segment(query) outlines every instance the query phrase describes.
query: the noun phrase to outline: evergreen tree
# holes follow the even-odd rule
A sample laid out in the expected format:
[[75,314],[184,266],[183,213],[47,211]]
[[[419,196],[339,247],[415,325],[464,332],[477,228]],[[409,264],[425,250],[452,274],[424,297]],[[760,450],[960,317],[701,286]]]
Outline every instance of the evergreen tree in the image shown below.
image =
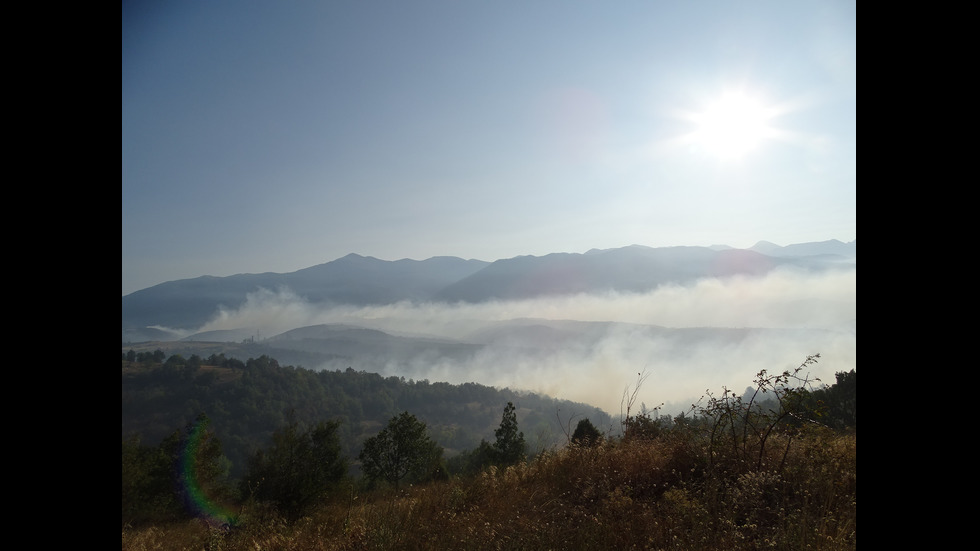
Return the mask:
[[571,438],[572,443],[583,446],[592,446],[599,442],[601,438],[601,434],[597,428],[593,425],[589,419],[585,418],[580,420]]
[[518,430],[518,424],[514,405],[509,401],[504,410],[500,426],[495,431],[496,440],[493,445],[496,464],[503,466],[512,465],[524,460],[526,456],[526,445],[523,433]]
[[426,424],[406,411],[390,419],[389,423],[377,435],[366,440],[358,457],[363,472],[370,481],[384,480],[397,488],[402,480],[411,475],[418,480],[426,479],[428,475],[439,475],[432,470],[441,468],[442,449],[429,436]]

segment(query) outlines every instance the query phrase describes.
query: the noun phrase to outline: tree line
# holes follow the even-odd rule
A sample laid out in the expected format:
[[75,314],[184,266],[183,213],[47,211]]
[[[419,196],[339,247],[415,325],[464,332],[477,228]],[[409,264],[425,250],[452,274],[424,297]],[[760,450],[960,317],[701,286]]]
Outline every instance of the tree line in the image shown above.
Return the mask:
[[[359,440],[355,450],[343,445],[344,419],[302,418],[296,407],[286,407],[281,422],[260,445],[250,450],[237,477],[209,415],[198,411],[182,429],[170,432],[158,445],[144,444],[139,433],[124,434],[122,445],[123,525],[196,516],[208,502],[208,517],[230,525],[237,522],[235,505],[244,502],[271,507],[286,518],[294,519],[337,492],[343,484],[369,489],[473,475],[493,466],[504,467],[523,462],[533,453],[519,425],[514,400],[507,400],[491,442],[482,437],[477,444],[447,458],[444,447],[438,443],[429,424],[408,409],[390,413],[385,424]],[[654,439],[667,432],[701,427],[742,454],[744,460],[763,457],[767,439],[773,429],[815,422],[839,430],[856,430],[856,372],[837,374],[837,384],[813,390],[789,383],[818,356],[809,358],[795,371],[772,375],[763,372],[757,377],[755,393],[737,396],[726,391],[720,396],[708,396],[706,402],[687,415],[654,418],[644,406],[638,414],[631,411],[638,387],[623,394],[626,411],[620,436],[598,429],[587,415],[579,420],[574,431],[565,432],[568,445],[592,447],[615,437],[623,441]],[[171,357],[142,375],[157,394],[168,382],[212,389],[235,383],[217,381],[217,375],[199,372],[204,364]],[[275,374],[291,373],[307,383],[323,375],[281,366],[272,358],[262,357],[227,368],[240,370],[241,380],[284,386],[286,393],[301,392],[302,385],[285,385]],[[350,371],[331,375],[376,381],[385,378]],[[124,368],[124,425],[126,420],[126,377]],[[160,354],[144,356],[144,361],[158,362]],[[123,362],[141,361],[126,352]],[[294,395],[293,406],[307,403]],[[248,399],[248,392],[227,396]],[[209,403],[218,412],[220,401]],[[221,360],[213,355],[207,362]],[[201,406],[196,401],[186,407]],[[422,387],[437,386],[425,382]]]
[[[268,447],[257,450],[249,457],[245,473],[236,486],[228,475],[228,462],[222,453],[221,442],[209,428],[210,420],[202,413],[182,431],[175,431],[158,446],[143,445],[137,435],[122,439],[122,525],[175,520],[189,516],[204,516],[223,525],[232,526],[237,522],[234,504],[242,501],[269,507],[288,520],[294,520],[324,501],[346,481],[370,491],[381,484],[398,489],[403,482],[418,483],[447,479],[454,468],[470,473],[492,465],[503,468],[524,461],[527,456],[527,444],[518,426],[514,404],[508,402],[493,443],[482,442],[478,463],[469,454],[448,467],[441,447],[432,438],[425,422],[406,411],[395,416],[375,435],[365,440],[357,457],[362,473],[359,479],[350,475],[351,460],[341,451],[338,421],[321,421],[304,429],[293,417],[287,425],[275,431]],[[188,453],[192,440],[194,452]]]

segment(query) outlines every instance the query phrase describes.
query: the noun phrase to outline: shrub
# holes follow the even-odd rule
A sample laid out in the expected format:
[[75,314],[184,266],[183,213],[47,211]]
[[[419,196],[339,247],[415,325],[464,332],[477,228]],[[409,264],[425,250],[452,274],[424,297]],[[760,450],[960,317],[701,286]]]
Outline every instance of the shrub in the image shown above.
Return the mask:
[[259,450],[250,458],[246,474],[241,483],[242,494],[258,501],[272,503],[280,513],[289,520],[295,520],[323,499],[329,491],[347,475],[347,460],[342,457],[338,433],[339,422],[333,421],[321,422],[304,432],[300,432],[298,425],[294,420],[287,426],[275,432],[271,448],[267,451]]

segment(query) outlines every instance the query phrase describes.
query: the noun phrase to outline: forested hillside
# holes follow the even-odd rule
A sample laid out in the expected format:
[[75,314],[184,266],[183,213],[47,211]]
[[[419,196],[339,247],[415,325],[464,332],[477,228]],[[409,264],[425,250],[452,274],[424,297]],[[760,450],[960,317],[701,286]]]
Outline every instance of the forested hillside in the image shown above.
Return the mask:
[[[160,352],[123,354],[122,550],[352,549],[802,549],[851,550],[856,548],[856,371],[837,373],[835,384],[814,386],[806,373],[820,355],[809,356],[796,371],[757,374],[754,387],[742,395],[709,392],[688,415],[655,417],[635,403],[643,374],[623,392],[627,415],[617,433],[605,430],[610,418],[595,410],[565,415],[575,404],[473,384],[455,386],[358,372],[317,372],[280,365],[273,359],[167,358]],[[546,410],[562,420],[562,446],[545,446]],[[229,480],[227,455],[245,464],[243,476]],[[445,461],[443,445],[434,438],[453,444],[463,462]],[[140,438],[155,431],[166,435],[158,445]]]
[[586,404],[554,399],[548,396],[469,383],[459,385],[423,380],[419,381],[358,371],[317,371],[283,365],[266,355],[242,361],[219,354],[207,358],[125,351],[122,356],[122,437],[138,435],[144,444],[155,445],[175,431],[183,428],[203,413],[210,419],[210,426],[221,442],[224,453],[231,462],[231,476],[236,478],[242,475],[249,454],[268,445],[275,431],[287,425],[290,418],[305,426],[328,420],[337,422],[343,455],[355,458],[363,441],[378,432],[390,418],[406,410],[426,423],[435,441],[444,448],[447,458],[478,446],[483,439],[491,439],[506,403],[513,401],[531,453],[566,442],[569,423],[586,417],[601,430],[619,429],[609,414]]

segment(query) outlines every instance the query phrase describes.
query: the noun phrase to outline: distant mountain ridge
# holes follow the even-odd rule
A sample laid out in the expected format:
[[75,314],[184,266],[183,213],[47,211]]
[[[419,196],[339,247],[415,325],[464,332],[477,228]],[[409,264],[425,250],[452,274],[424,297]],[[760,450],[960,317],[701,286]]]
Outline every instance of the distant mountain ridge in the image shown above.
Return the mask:
[[187,329],[200,327],[214,316],[219,307],[235,309],[245,303],[248,295],[261,289],[276,290],[286,288],[311,303],[368,305],[393,303],[402,300],[424,300],[446,286],[487,266],[489,262],[448,257],[435,257],[422,261],[410,260],[386,261],[354,254],[350,254],[334,261],[288,273],[239,274],[225,277],[203,276],[196,278],[166,282],[122,297],[122,313],[124,337],[128,331],[152,332],[154,326]]
[[205,276],[163,283],[122,297],[123,342],[162,339],[165,335],[157,326],[189,330],[203,326],[222,308],[235,309],[244,304],[250,294],[262,289],[272,290],[287,289],[309,303],[328,305],[381,305],[404,301],[474,302],[530,298],[543,296],[606,291],[642,292],[666,283],[683,283],[706,277],[726,277],[736,275],[762,275],[780,266],[793,266],[813,271],[856,263],[856,242],[829,241],[780,246],[762,240],[748,250],[722,246],[702,247],[649,247],[638,245],[580,253],[557,253],[541,256],[522,256],[490,262],[441,256],[420,261],[407,259],[389,261],[353,254],[322,264],[289,273],[240,274],[226,277]]
[[703,277],[740,275],[761,275],[778,266],[794,262],[780,257],[764,255],[751,250],[731,249],[718,251],[703,247],[668,247],[656,248],[632,246],[591,252],[586,254],[554,253],[541,257],[526,256],[496,261],[483,269],[447,287],[434,296],[436,300],[450,302],[480,302],[488,300],[517,300],[541,296],[610,291],[641,292],[651,290],[662,284],[689,281]]
[[760,241],[749,249],[769,256],[788,257],[796,257],[826,255],[838,255],[850,258],[856,258],[856,240],[846,243],[836,240],[804,243],[780,246],[767,241]]

